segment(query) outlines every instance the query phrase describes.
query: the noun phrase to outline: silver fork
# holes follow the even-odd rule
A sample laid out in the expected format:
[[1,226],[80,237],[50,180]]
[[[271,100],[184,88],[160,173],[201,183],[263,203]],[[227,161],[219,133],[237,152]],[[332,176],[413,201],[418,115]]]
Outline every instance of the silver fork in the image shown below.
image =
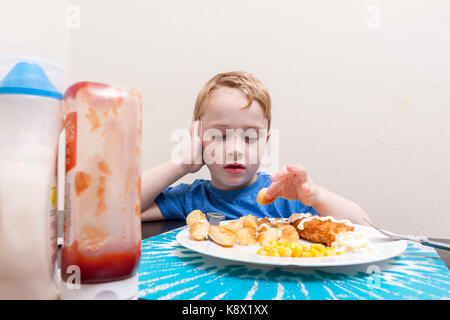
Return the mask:
[[397,240],[406,240],[416,242],[418,242],[423,245],[446,250],[450,250],[450,244],[449,244],[442,242],[430,240],[425,236],[407,235],[402,235],[396,234],[380,229],[364,218],[363,218],[368,224],[381,233],[392,239]]

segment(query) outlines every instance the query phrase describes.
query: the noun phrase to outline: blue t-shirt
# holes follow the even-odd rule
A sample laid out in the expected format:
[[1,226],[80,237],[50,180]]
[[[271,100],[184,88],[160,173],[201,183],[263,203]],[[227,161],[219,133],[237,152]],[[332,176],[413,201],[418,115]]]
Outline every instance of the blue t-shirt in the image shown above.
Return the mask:
[[226,219],[237,219],[242,216],[251,214],[259,218],[267,217],[278,218],[287,218],[294,213],[303,213],[310,212],[315,215],[319,214],[310,206],[306,206],[299,201],[278,198],[272,203],[268,205],[262,205],[257,203],[256,198],[260,189],[267,187],[271,184],[270,176],[266,173],[258,172],[256,181],[245,188],[229,191],[218,189],[211,184],[211,181],[202,179],[196,180],[191,184],[181,184],[177,186],[166,188],[155,200],[160,210],[166,219],[185,219],[190,212],[197,209],[205,213],[214,212],[225,214]]

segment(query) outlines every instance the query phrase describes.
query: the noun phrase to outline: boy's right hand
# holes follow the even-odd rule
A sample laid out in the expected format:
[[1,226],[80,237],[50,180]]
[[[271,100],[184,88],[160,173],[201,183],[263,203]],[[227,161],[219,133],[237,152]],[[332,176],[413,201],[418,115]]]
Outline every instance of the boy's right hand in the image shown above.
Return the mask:
[[194,173],[200,170],[203,165],[205,164],[203,160],[202,143],[201,132],[202,134],[201,124],[201,120],[192,120],[190,131],[190,142],[183,150],[181,164],[180,164],[182,168],[185,173]]

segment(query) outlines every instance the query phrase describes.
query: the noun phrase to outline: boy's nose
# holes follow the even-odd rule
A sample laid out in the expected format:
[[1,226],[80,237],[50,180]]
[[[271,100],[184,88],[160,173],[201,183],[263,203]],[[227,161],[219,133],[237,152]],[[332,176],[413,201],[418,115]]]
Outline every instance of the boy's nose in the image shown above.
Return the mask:
[[239,135],[234,135],[230,142],[227,141],[227,162],[241,160],[245,154],[245,144],[242,140]]

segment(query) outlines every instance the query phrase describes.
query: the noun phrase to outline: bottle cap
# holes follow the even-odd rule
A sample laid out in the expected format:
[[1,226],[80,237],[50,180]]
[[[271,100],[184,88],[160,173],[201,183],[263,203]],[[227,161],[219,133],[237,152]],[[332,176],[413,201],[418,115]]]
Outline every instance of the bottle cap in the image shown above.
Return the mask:
[[55,87],[49,79],[43,69],[36,63],[20,62],[19,61],[3,79],[0,83],[0,94],[20,94],[42,96],[62,100],[62,95]]

